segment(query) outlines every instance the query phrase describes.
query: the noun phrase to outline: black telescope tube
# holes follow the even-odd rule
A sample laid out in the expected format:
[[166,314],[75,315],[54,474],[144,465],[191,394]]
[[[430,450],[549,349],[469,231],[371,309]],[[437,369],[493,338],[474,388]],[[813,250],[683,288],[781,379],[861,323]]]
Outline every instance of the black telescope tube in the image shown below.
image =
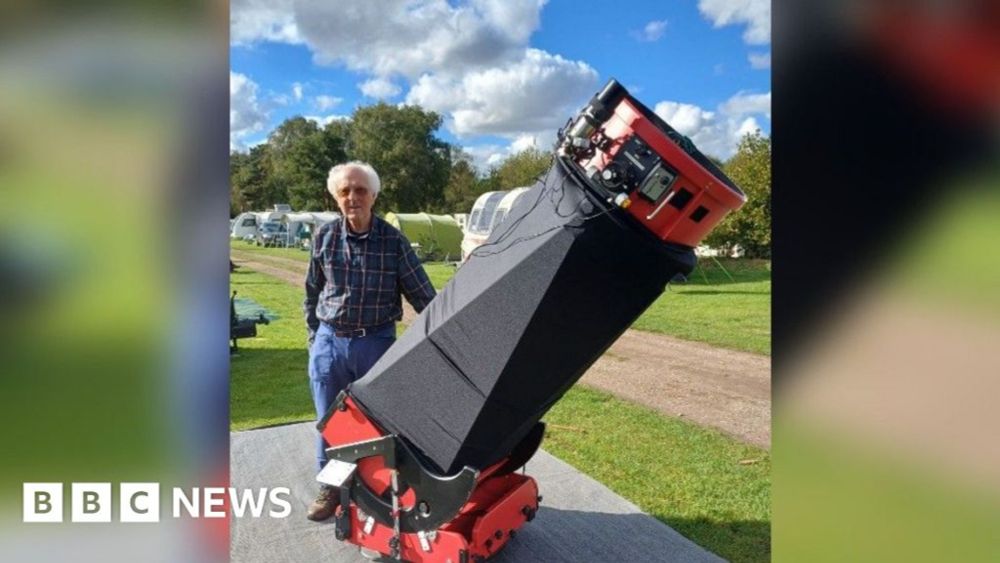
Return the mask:
[[536,425],[538,421],[660,294],[674,275],[690,273],[696,261],[692,248],[662,242],[633,222],[622,211],[594,198],[571,167],[558,160],[535,186],[521,197],[499,226],[368,374],[350,387],[349,392],[374,422],[411,443],[435,469],[451,474],[467,465],[480,470],[508,456]]

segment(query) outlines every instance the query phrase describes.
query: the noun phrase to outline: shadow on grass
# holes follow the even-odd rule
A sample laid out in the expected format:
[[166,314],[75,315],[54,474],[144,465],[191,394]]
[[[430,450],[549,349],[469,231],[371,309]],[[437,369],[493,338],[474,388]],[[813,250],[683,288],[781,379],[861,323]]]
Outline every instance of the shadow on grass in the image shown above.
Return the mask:
[[723,285],[738,283],[749,283],[767,281],[771,280],[771,272],[767,261],[761,260],[747,260],[733,259],[721,260],[719,264],[710,259],[701,258],[696,267],[687,277],[686,281],[671,282],[681,287],[688,286]]
[[756,291],[734,290],[712,290],[686,289],[686,287],[683,291],[673,290],[677,293],[695,295],[719,295],[723,294],[744,295],[770,295],[771,291]]
[[[631,561],[704,560],[697,550],[687,551],[679,538],[664,528],[661,522],[665,523],[692,542],[718,556],[734,562],[761,562],[770,560],[770,522],[726,521],[713,522],[706,519],[655,518],[644,514],[615,514],[603,512],[601,506],[595,505],[591,511],[569,510],[546,507],[543,502],[535,521],[523,528],[519,538],[498,555],[497,561],[558,561],[575,560],[598,561]],[[552,492],[557,496],[562,497],[573,492],[566,491]],[[572,546],[572,551],[567,553],[567,546]]]

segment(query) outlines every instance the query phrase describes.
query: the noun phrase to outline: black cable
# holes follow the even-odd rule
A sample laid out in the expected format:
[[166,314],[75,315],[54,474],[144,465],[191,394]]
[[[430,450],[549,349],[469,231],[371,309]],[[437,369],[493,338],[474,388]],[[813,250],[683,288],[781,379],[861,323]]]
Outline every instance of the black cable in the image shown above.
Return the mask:
[[[506,230],[493,240],[477,247],[470,255],[482,257],[496,255],[508,250],[517,244],[542,236],[550,232],[566,227],[568,225],[560,224],[533,234],[516,238],[503,248],[490,252],[480,252],[483,248],[496,246],[506,241],[520,223],[537,208],[544,196],[548,194],[549,201],[553,203],[555,215],[561,218],[568,218],[580,213],[584,204],[591,199],[584,186],[584,196],[573,210],[567,214],[560,213],[559,209],[566,195],[565,184],[570,175],[568,170],[557,186],[550,189],[547,182],[543,182],[543,186],[534,202],[524,214],[508,224]],[[611,213],[613,206],[607,206],[597,213],[582,218],[581,223],[589,221]],[[556,165],[567,167],[565,163],[555,161],[546,176],[546,180]],[[557,200],[553,199],[556,191],[560,192]]]
[[[482,244],[469,254],[483,256],[495,254],[499,252],[489,253],[478,253],[479,250],[485,247],[495,246],[503,242],[515,229],[521,222],[537,208],[543,197],[546,193],[547,189],[544,187],[539,192],[538,196],[535,201],[527,211],[519,217],[508,224],[506,230],[501,234],[496,237],[493,241]],[[546,179],[551,172],[551,168],[546,175]],[[547,186],[543,179],[543,186]]]

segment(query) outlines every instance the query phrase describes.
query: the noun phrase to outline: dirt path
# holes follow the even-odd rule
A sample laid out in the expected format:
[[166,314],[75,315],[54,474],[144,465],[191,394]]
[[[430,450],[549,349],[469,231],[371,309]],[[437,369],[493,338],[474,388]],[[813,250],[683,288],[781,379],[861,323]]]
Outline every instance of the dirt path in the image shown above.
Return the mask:
[[[644,405],[671,416],[681,417],[701,425],[711,426],[746,442],[769,449],[771,441],[771,357],[719,348],[662,335],[628,329],[605,355],[594,364],[581,380],[585,385],[605,391],[635,403]],[[293,259],[232,250],[232,258],[237,265],[277,277],[299,287],[303,285],[307,264]],[[404,303],[404,323],[410,323],[415,316],[414,310]]]
[[276,277],[297,286],[304,286],[305,277],[308,267],[307,263],[283,257],[261,255],[250,252],[231,249],[231,259],[237,266],[244,267]]

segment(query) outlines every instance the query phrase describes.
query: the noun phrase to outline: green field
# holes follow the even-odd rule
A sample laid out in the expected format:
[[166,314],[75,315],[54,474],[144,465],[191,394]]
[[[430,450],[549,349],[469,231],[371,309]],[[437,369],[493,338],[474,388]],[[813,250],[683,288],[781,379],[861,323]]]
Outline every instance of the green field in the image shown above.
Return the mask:
[[298,260],[304,263],[308,262],[310,254],[308,250],[297,248],[264,247],[240,240],[231,240],[230,246],[234,249],[239,250],[250,251],[268,256],[276,256]]
[[576,385],[544,417],[549,426],[543,446],[546,450],[589,475],[701,546],[731,561],[770,561],[770,486],[771,460],[769,452],[739,442],[717,432],[637,406],[603,393]]
[[[543,447],[583,471],[702,546],[732,561],[764,561],[770,558],[770,453],[739,442],[717,432],[664,416],[601,393],[576,386],[547,414],[546,421],[551,424]],[[259,326],[259,337],[240,341],[240,352],[231,359],[231,430],[242,430],[283,423],[313,420],[315,416],[310,398],[306,370],[307,357],[304,326],[301,314],[301,289],[278,279],[242,268],[231,275],[231,286],[243,297],[252,299],[276,316],[271,324]],[[430,275],[441,281],[448,278],[448,265],[434,265]]]
[[[704,258],[685,283],[673,283],[633,325],[635,329],[659,333],[731,349],[769,355],[771,346],[771,280],[770,263],[766,261],[729,259],[717,261]],[[294,259],[305,264],[310,253],[296,249],[263,248],[235,240],[231,248],[255,253],[264,257],[271,256]],[[424,264],[434,286],[440,289],[454,273],[455,267],[445,264]]]
[[666,334],[687,340],[698,341],[721,347],[769,355],[771,346],[771,278],[770,263],[766,261],[729,259],[716,262],[711,259],[702,259],[686,283],[672,283],[660,298],[638,319],[632,328]]
[[315,418],[311,401],[306,371],[308,357],[305,326],[301,312],[302,297],[301,290],[279,279],[240,268],[231,275],[231,289],[237,291],[239,297],[251,299],[278,317],[267,325],[258,325],[258,337],[239,341],[239,353],[231,357],[230,382],[230,415],[233,430],[241,430],[269,425]]

